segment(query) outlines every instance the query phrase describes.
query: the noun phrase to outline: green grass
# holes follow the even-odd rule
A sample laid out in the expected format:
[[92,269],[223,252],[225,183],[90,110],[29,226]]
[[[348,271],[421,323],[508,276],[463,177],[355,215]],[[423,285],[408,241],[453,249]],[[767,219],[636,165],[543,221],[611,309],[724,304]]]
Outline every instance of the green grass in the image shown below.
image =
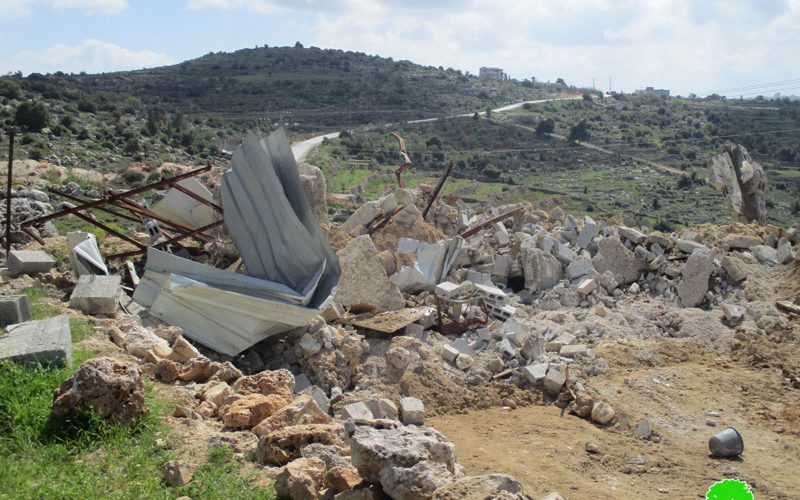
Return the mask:
[[223,498],[233,494],[238,498],[258,499],[274,498],[274,492],[251,485],[252,477],[240,474],[228,448],[211,449],[207,463],[200,465],[191,484],[179,488],[168,488],[162,481],[162,466],[167,461],[176,457],[156,439],[169,438],[169,430],[160,418],[167,410],[160,402],[151,398],[146,399],[152,412],[132,427],[110,426],[96,417],[53,418],[51,414],[52,390],[72,374],[79,363],[89,357],[88,353],[77,351],[73,367],[34,367],[8,362],[0,363],[0,499],[81,498],[158,498],[169,499],[184,495],[194,498]]

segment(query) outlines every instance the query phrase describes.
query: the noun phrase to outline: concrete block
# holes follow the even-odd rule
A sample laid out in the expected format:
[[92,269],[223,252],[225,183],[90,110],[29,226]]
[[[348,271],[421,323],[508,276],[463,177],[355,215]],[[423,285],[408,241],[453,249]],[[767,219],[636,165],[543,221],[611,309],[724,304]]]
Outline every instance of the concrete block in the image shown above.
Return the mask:
[[438,284],[435,288],[435,294],[440,297],[451,298],[464,295],[470,292],[474,286],[471,281],[465,281],[460,284],[457,284],[447,281]]
[[14,296],[8,296],[0,297],[0,326],[6,326],[12,324],[27,322],[31,317],[30,308],[27,295],[16,295]]
[[371,400],[370,400],[365,403],[372,413],[373,417],[376,419],[389,419],[398,420],[398,408],[392,401],[386,398],[376,398]]
[[487,328],[480,328],[476,330],[479,339],[483,341],[487,341],[491,340],[492,336],[491,330]]
[[722,267],[728,275],[733,283],[738,283],[746,279],[747,275],[742,266],[729,256],[724,256],[721,262]]
[[547,371],[544,381],[544,386],[546,391],[554,395],[558,394],[566,381],[565,375],[559,367],[555,366],[551,366]]
[[624,226],[619,226],[618,229],[621,236],[630,241],[634,244],[638,245],[644,242],[646,238],[646,236],[638,230]]
[[554,253],[557,259],[563,263],[568,264],[575,260],[577,256],[574,251],[570,248],[568,244],[564,243],[559,245],[554,249]]
[[577,241],[577,245],[582,248],[587,249],[592,240],[597,234],[599,229],[596,223],[592,218],[587,216],[585,219],[584,226],[580,232]]
[[757,245],[750,248],[750,250],[757,258],[762,263],[766,262],[774,264],[779,264],[778,254],[776,249],[766,245]]
[[16,277],[22,274],[29,274],[45,273],[51,270],[55,264],[55,260],[45,252],[40,250],[27,251],[25,250],[11,250],[6,261],[6,265],[12,277]]
[[586,356],[588,353],[588,349],[587,345],[583,344],[575,344],[573,345],[566,345],[562,346],[559,352],[560,356],[568,358],[574,358],[580,356]]
[[537,385],[543,382],[546,376],[548,368],[548,363],[534,363],[523,368],[523,374],[526,380],[532,384]]
[[61,315],[42,320],[10,325],[6,329],[7,333],[0,338],[0,361],[9,360],[32,363],[54,363],[62,366],[71,364],[72,358],[72,345],[69,321],[67,315]]
[[373,417],[372,411],[369,408],[364,402],[357,402],[342,406],[340,410],[340,418],[344,419],[348,419],[352,418],[357,419],[372,419]]
[[577,293],[584,295],[589,295],[597,288],[597,284],[595,280],[590,278],[586,278],[581,281],[577,288]]
[[459,353],[458,349],[450,345],[444,345],[442,351],[442,357],[447,361],[453,363],[455,362],[455,360]]
[[424,405],[422,401],[413,397],[403,397],[400,402],[400,417],[403,424],[408,425],[424,425]]
[[113,316],[116,314],[118,299],[120,293],[121,277],[116,275],[112,276],[105,276],[85,275],[80,277],[76,286],[70,298],[70,307],[77,308],[86,314],[102,316]]
[[405,327],[404,331],[405,335],[421,339],[425,332],[425,328],[421,325],[415,323],[411,323]]
[[476,356],[476,354],[467,341],[463,338],[459,338],[450,345],[455,349],[460,353],[465,354],[471,356]]
[[679,239],[676,241],[676,245],[679,250],[683,252],[691,255],[696,249],[704,253],[709,253],[710,249],[706,246],[691,240]]

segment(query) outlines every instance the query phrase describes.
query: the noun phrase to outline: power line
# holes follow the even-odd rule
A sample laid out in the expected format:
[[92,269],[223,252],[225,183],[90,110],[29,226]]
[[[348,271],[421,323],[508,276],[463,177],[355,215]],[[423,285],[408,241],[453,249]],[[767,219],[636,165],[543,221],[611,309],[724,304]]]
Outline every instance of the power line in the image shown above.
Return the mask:
[[715,93],[730,92],[743,90],[747,90],[756,88],[765,87],[788,84],[800,83],[800,79],[791,79],[793,80],[788,80],[756,84],[746,86],[724,89],[716,90],[704,93],[706,95]]

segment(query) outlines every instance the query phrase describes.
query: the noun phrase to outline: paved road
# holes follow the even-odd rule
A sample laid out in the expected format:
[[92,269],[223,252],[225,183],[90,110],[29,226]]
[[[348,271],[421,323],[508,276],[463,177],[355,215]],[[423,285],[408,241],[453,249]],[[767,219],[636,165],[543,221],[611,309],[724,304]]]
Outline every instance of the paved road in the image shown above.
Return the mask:
[[[339,137],[339,131],[318,136],[292,144],[292,150],[296,160],[301,161],[305,159],[309,152],[322,143],[324,139],[331,139]],[[569,96],[567,97],[553,98],[518,102],[491,110],[492,113],[501,113],[517,109],[527,104],[537,104],[562,100],[570,100],[581,99],[581,96]],[[432,122],[443,119],[440,117],[412,120],[404,122],[410,124]],[[457,118],[472,117],[475,113],[467,113],[443,118]],[[478,114],[485,117],[486,112],[484,111]]]

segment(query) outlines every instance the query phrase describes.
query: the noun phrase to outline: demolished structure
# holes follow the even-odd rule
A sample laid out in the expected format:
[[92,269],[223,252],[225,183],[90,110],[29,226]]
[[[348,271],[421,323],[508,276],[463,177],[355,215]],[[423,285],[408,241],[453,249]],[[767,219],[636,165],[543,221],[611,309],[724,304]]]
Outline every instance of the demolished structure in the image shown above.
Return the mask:
[[133,299],[148,308],[151,314],[169,324],[181,327],[187,336],[219,352],[232,356],[270,336],[303,325],[323,311],[332,300],[340,274],[339,264],[306,200],[285,132],[279,131],[262,140],[249,136],[235,153],[232,168],[222,176],[222,197],[226,225],[246,267],[247,275],[220,270],[151,248],[148,252],[146,271]]
[[736,144],[726,144],[722,149],[721,153],[708,160],[708,167],[710,176],[709,183],[717,189],[725,196],[735,220],[746,223],[755,222],[761,225],[766,224],[767,210],[765,197],[766,187],[766,177],[760,164],[753,160],[744,146]]

